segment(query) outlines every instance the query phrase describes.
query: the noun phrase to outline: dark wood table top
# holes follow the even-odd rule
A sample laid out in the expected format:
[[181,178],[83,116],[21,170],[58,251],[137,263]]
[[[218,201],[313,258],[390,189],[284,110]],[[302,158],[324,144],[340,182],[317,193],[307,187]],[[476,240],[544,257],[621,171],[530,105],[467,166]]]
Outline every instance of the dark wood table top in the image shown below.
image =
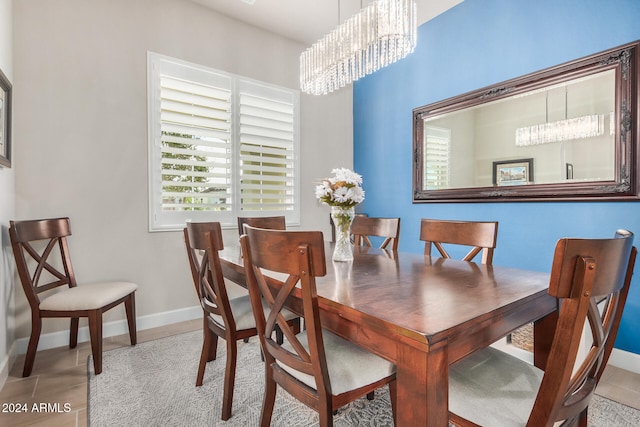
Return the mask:
[[[493,316],[502,310],[508,310],[547,295],[550,274],[497,266],[489,266],[456,260],[426,257],[422,254],[398,253],[394,256],[386,251],[374,248],[355,248],[353,262],[331,262],[332,247],[328,242],[325,248],[327,261],[327,275],[317,279],[317,291],[325,306],[331,306],[342,311],[341,317],[359,319],[364,315],[385,323],[384,328],[401,329],[402,334],[420,342],[433,343],[464,329],[471,323],[476,323],[484,317]],[[230,247],[221,252],[221,258],[241,267],[242,263],[238,247]]]

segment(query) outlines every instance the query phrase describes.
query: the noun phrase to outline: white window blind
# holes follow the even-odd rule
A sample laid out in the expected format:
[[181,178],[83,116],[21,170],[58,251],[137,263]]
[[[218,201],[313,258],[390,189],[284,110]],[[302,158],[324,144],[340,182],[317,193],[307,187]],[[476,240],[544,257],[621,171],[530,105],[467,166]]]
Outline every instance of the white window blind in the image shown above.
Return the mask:
[[268,215],[283,214],[289,223],[299,223],[298,180],[298,92],[273,86],[150,53],[149,64],[150,230],[181,229],[186,221],[220,221],[223,225],[232,226],[236,224],[236,216],[269,211]]
[[451,133],[450,129],[441,128],[430,126],[425,126],[424,131],[425,148],[424,165],[424,177],[423,188],[427,190],[441,189],[449,187],[450,170],[450,143]]
[[162,181],[162,210],[229,210],[229,198],[231,190],[231,91],[178,79],[165,75],[161,75],[161,159]]
[[250,83],[243,82],[239,85],[240,109],[240,181],[241,209],[251,211],[292,210],[295,206],[295,177],[293,173],[295,169],[295,157],[294,100],[290,93],[283,92],[279,94],[271,92],[267,98],[260,88]]

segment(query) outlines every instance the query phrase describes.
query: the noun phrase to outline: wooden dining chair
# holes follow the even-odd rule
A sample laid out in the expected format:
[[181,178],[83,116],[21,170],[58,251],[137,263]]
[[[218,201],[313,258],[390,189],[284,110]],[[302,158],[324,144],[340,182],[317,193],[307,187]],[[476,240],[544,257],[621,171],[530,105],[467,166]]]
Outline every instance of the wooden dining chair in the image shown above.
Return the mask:
[[[216,359],[218,338],[224,339],[227,347],[222,410],[221,420],[227,420],[231,417],[237,357],[237,340],[244,340],[257,335],[256,323],[248,293],[232,299],[228,296],[223,270],[219,256],[219,251],[224,249],[220,222],[209,222],[197,223],[189,222],[183,230],[190,268],[197,295],[203,310],[203,326],[204,338],[195,386],[202,386],[206,364]],[[298,316],[288,312],[287,319],[293,329],[299,330],[300,324]]]
[[[450,421],[458,426],[525,426],[530,427],[551,426],[560,421],[565,425],[576,425],[586,427],[588,406],[605,367],[614,344],[630,284],[637,252],[633,245],[633,234],[621,229],[613,239],[561,239],[557,244],[551,270],[549,294],[558,299],[559,312],[555,331],[546,363],[542,370],[513,356],[490,347],[470,355],[450,367],[449,388]],[[585,322],[592,335],[592,342],[585,360],[577,359]]]
[[472,246],[471,250],[463,257],[463,261],[472,261],[482,251],[481,263],[491,265],[497,238],[498,222],[456,221],[449,220],[421,219],[420,240],[425,241],[425,248],[424,252],[425,256],[431,256],[432,250],[432,246],[435,246],[441,256],[445,258],[452,258],[442,244],[450,244],[466,246]]
[[[248,285],[265,360],[266,377],[261,423],[262,427],[270,426],[278,386],[319,413],[320,426],[333,426],[333,413],[340,407],[389,383],[392,405],[395,410],[396,394],[395,365],[322,328],[315,279],[326,274],[326,262],[323,237],[320,231],[280,231],[259,229],[247,226],[241,240]],[[298,333],[289,327],[282,316],[285,304],[293,295],[301,296],[306,330]],[[268,279],[262,274],[262,269],[288,275],[276,295],[272,294]],[[280,325],[286,339],[282,346],[272,338],[276,325]],[[269,310],[261,310],[261,297],[266,300]]]
[[354,237],[354,244],[357,246],[373,246],[369,238],[374,236],[385,238],[379,248],[386,249],[393,251],[397,251],[399,242],[400,230],[400,218],[383,218],[363,216],[355,216],[351,228],[351,233]]
[[286,221],[285,216],[272,216],[268,217],[237,217],[238,227],[238,231],[241,236],[243,233],[244,223],[254,227],[267,229],[284,230],[286,229]]
[[[237,217],[238,225],[238,229],[240,236],[243,234],[244,224],[246,224],[258,228],[280,230],[286,230],[286,220],[285,216],[269,216],[267,217]],[[278,328],[276,328],[277,338],[281,343],[283,338],[282,331]]]
[[22,377],[28,377],[32,372],[41,331],[43,318],[70,318],[70,349],[77,346],[79,318],[84,317],[88,319],[88,324],[92,351],[94,371],[96,375],[102,373],[102,317],[104,312],[124,302],[131,345],[135,345],[137,341],[135,306],[135,298],[136,284],[124,281],[115,281],[78,285],[71,261],[67,238],[71,233],[69,218],[60,218],[18,221],[10,221],[9,233],[18,273],[31,310],[32,327]]

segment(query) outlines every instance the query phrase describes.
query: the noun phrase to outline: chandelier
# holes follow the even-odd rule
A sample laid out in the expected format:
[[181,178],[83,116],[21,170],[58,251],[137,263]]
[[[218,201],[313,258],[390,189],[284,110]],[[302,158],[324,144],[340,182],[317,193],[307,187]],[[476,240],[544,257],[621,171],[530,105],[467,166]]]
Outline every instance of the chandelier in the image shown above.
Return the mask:
[[550,122],[516,129],[516,146],[526,146],[557,142],[587,138],[604,135],[604,114],[596,114]]
[[375,0],[303,52],[300,57],[300,84],[303,92],[315,95],[326,94],[345,86],[362,77],[401,59],[413,51],[416,43],[417,24],[415,0]]
[[[549,92],[545,92],[545,111],[546,119],[544,123],[524,127],[516,128],[515,137],[516,146],[528,146],[589,138],[604,135],[604,114],[593,114],[572,118],[568,118],[568,87],[564,86],[564,119],[550,122],[548,119],[549,115]],[[613,114],[611,114],[611,123],[613,123]]]

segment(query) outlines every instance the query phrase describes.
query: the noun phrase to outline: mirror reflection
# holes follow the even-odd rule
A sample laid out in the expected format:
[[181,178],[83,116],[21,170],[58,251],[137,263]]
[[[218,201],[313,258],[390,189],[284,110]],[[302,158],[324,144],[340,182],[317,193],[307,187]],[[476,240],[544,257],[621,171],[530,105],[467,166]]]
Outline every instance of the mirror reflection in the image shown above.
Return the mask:
[[636,68],[637,42],[483,89],[422,107],[414,109],[414,202],[434,201],[528,199],[547,198],[566,199],[598,197],[614,200],[637,197],[637,169],[632,170],[637,146],[634,124],[637,117],[637,100],[633,94],[639,89]]
[[614,70],[604,72],[462,110],[425,119],[423,128],[424,158],[423,188],[430,190],[447,188],[519,185],[534,183],[552,183],[570,180],[598,181],[614,179],[615,167]]

